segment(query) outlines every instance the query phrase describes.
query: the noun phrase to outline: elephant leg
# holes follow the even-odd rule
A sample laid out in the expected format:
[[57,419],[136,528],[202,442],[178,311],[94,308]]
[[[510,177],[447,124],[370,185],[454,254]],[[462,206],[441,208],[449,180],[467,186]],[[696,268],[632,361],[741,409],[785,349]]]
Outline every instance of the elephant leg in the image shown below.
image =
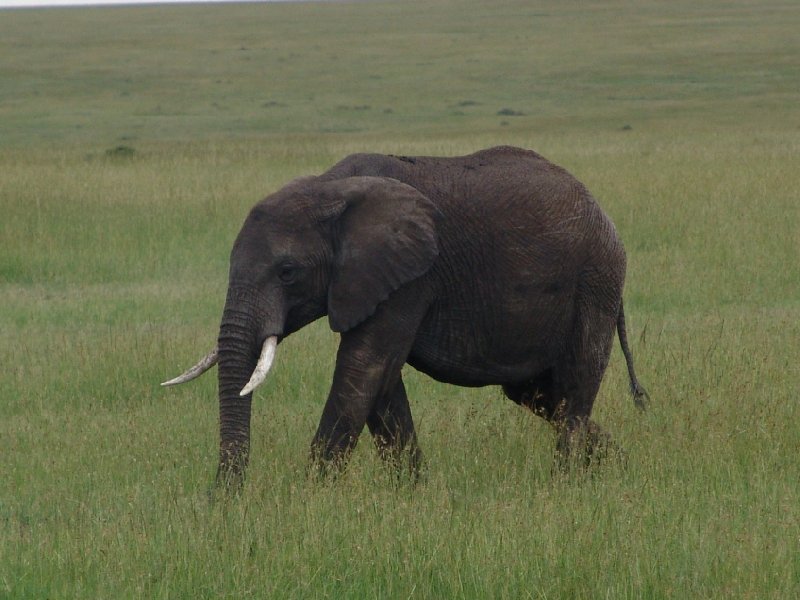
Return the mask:
[[563,469],[573,464],[585,466],[603,459],[614,449],[623,452],[613,442],[610,435],[589,418],[610,356],[614,332],[614,318],[610,311],[605,311],[600,307],[587,303],[582,306],[575,329],[572,346],[553,370],[554,395],[562,400],[552,418],[558,432],[558,439],[556,448],[557,458]]
[[411,412],[402,378],[399,378],[396,385],[391,389],[389,393],[378,399],[367,418],[367,424],[382,458],[394,466],[400,474],[406,470],[417,480],[422,462],[422,454],[418,444]]
[[[369,368],[362,369],[354,366],[340,367],[339,363],[350,363],[348,356],[337,360],[337,368],[333,384],[324,408],[317,431],[312,442],[311,451],[312,462],[316,464],[322,474],[331,469],[335,471],[344,468],[349,453],[354,448],[371,412],[373,411],[377,394],[370,390],[377,386],[370,378]],[[343,354],[341,345],[339,355]]]
[[[409,354],[418,325],[427,306],[415,301],[421,295],[411,286],[397,291],[390,299],[380,305],[373,316],[355,328],[342,333],[332,385],[312,446],[312,458],[323,472],[329,465],[342,467],[365,425],[369,421],[371,431],[376,426],[393,445],[404,447],[411,444],[412,451],[416,442],[409,408],[401,378],[401,370]],[[381,430],[380,417],[391,416]]]
[[311,445],[311,459],[321,475],[325,475],[329,470],[338,471],[344,467],[349,453],[356,445],[370,409],[369,405],[355,406],[346,406],[329,396],[324,409],[318,428]]
[[577,421],[565,422],[560,430],[556,450],[557,463],[561,470],[566,471],[573,466],[584,468],[594,464],[599,464],[612,459],[619,461],[624,465],[627,461],[626,452],[613,438],[608,432],[594,421],[587,418]]
[[558,465],[565,468],[572,464],[586,465],[600,460],[615,450],[617,454],[624,455],[622,449],[616,446],[609,434],[589,418],[610,356],[613,339],[615,322],[612,311],[587,303],[579,303],[579,309],[571,344],[553,367],[524,382],[504,385],[503,390],[512,401],[527,408],[550,423],[557,432],[556,456]]
[[[577,444],[572,439],[583,431],[580,419],[569,419],[567,414],[569,403],[554,380],[554,369],[549,369],[529,381],[522,383],[504,385],[503,389],[507,397],[517,404],[529,409],[535,414],[548,422],[556,431],[558,435],[557,452],[558,464],[566,464],[566,458],[573,454]],[[591,422],[592,429],[599,430],[599,426]]]
[[556,463],[559,470],[568,471],[573,467],[586,468],[593,464],[598,464],[612,457],[625,457],[624,451],[613,439],[610,434],[594,421],[587,418],[568,418],[556,424],[558,435],[556,447]]

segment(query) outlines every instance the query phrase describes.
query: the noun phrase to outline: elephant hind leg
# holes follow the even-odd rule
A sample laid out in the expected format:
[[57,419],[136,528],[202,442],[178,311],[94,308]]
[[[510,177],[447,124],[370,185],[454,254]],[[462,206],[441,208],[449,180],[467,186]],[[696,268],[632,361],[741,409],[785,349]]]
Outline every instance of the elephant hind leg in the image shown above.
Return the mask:
[[576,456],[580,456],[583,461],[588,464],[592,456],[598,457],[603,441],[611,438],[596,424],[587,418],[581,418],[569,415],[570,403],[555,384],[553,370],[548,370],[532,380],[523,384],[507,384],[502,387],[508,398],[516,403],[529,409],[552,425],[558,436],[556,451],[557,466],[563,470],[571,464]]
[[624,450],[615,443],[609,433],[589,418],[588,414],[582,415],[570,414],[570,410],[575,408],[556,386],[552,371],[547,371],[529,382],[522,384],[509,384],[502,386],[506,396],[514,402],[529,409],[552,425],[557,432],[556,461],[559,470],[568,470],[570,466],[576,463],[585,466],[598,462],[613,454],[624,457]]
[[527,408],[550,423],[556,430],[558,438],[556,449],[557,462],[563,469],[573,464],[588,465],[614,453],[624,455],[623,451],[614,443],[609,434],[590,418],[591,413],[610,354],[616,318],[592,304],[581,305],[571,343],[563,355],[552,367],[527,382],[503,385],[503,390],[512,401]]
[[625,462],[626,456],[624,449],[616,443],[610,434],[594,421],[588,418],[582,419],[566,419],[558,424],[558,440],[556,446],[556,459],[557,467],[562,471],[568,471],[573,467],[586,468],[593,464],[598,464],[612,458],[618,458]]
[[610,356],[616,321],[615,313],[600,306],[591,299],[579,304],[578,315],[573,332],[572,342],[566,353],[553,369],[553,394],[561,400],[555,415],[555,424],[558,430],[557,457],[562,466],[577,465],[587,466],[612,454],[624,455],[624,451],[614,443],[610,435],[589,418]]

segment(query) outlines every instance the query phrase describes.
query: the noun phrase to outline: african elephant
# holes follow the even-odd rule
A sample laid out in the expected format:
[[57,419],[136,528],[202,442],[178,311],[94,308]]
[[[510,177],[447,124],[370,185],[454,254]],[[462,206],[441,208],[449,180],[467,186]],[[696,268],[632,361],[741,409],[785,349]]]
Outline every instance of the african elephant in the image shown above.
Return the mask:
[[594,443],[607,436],[589,418],[610,354],[615,328],[624,352],[635,402],[643,408],[646,393],[637,380],[626,336],[622,296],[627,256],[613,224],[579,181],[535,152],[511,147],[497,147],[458,158],[357,154],[349,156],[321,175],[297,179],[256,204],[247,216],[231,251],[228,290],[216,348],[185,374],[162,385],[187,382],[218,362],[221,442],[217,480],[241,480],[249,455],[251,392],[264,380],[281,339],[326,314],[332,330],[341,334],[332,384],[311,449],[316,465],[342,462],[366,423],[383,455],[417,469],[421,457],[400,368],[407,363],[437,380],[461,386],[500,385],[508,397],[556,425],[558,456],[591,455]]

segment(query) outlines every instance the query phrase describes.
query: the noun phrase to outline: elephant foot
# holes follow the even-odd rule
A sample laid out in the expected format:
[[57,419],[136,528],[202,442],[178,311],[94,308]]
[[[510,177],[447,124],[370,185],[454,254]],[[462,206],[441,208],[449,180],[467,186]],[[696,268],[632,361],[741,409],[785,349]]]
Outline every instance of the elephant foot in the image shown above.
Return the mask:
[[395,484],[400,485],[409,481],[412,485],[418,484],[423,477],[424,465],[424,461],[422,453],[416,443],[413,447],[401,449],[390,447],[379,448],[379,453],[385,464],[392,474]]
[[337,444],[333,444],[322,440],[317,440],[311,445],[310,456],[307,471],[308,478],[320,481],[329,481],[334,480],[345,471],[350,453],[355,444],[355,441]]
[[570,425],[564,424],[558,428],[558,439],[556,447],[556,469],[563,473],[575,470],[582,470],[613,461],[627,464],[627,455],[624,449],[614,441],[610,434],[591,420],[582,420]]

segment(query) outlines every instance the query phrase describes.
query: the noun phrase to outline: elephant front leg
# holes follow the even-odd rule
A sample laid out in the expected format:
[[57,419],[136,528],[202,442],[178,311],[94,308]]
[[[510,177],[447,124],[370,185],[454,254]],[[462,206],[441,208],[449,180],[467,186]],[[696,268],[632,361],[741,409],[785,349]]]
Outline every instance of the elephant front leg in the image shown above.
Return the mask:
[[367,418],[367,424],[382,458],[394,467],[399,474],[406,473],[410,474],[414,480],[418,479],[422,462],[422,454],[418,444],[411,412],[402,378],[398,378],[397,384],[385,395],[378,399]]
[[370,429],[386,438],[388,445],[405,447],[414,436],[413,425],[400,375],[401,368],[405,361],[411,342],[387,349],[384,335],[370,335],[371,329],[369,322],[352,331],[343,334],[338,353],[332,386],[316,433],[313,440],[311,452],[312,460],[323,473],[331,468],[340,469],[345,465],[348,454],[355,446],[365,424],[369,423]]
[[366,422],[366,417],[370,410],[365,398],[357,403],[332,394],[326,403],[318,428],[311,445],[311,461],[321,475],[325,475],[330,470],[338,471],[343,468],[350,451],[354,448]]
[[419,452],[401,372],[413,345],[417,330],[429,305],[428,292],[420,286],[409,285],[398,290],[378,306],[374,314],[364,322],[342,333],[332,385],[312,446],[312,458],[323,473],[330,465],[343,467],[348,454],[355,446],[364,425],[368,424],[381,450],[390,456],[400,454],[408,448],[415,469],[418,465]]

